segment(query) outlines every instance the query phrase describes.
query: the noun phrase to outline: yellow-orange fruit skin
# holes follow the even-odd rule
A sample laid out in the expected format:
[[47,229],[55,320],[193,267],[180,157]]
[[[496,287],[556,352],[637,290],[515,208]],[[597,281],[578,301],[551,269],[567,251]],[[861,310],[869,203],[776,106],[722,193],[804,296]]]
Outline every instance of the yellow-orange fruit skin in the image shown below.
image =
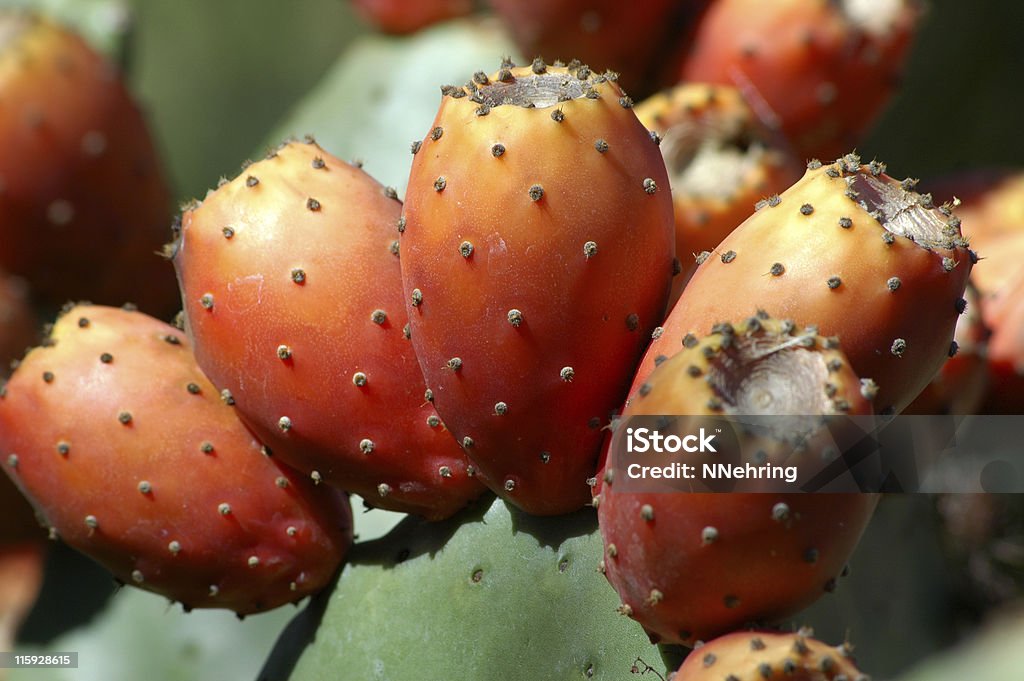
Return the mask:
[[[801,163],[771,133],[760,126],[753,112],[736,89],[725,85],[685,83],[652,96],[636,106],[637,116],[647,128],[661,136],[661,147],[669,170],[675,215],[677,255],[683,269],[674,281],[669,306],[674,305],[696,268],[696,257],[703,251],[713,250],[727,235],[754,212],[755,204],[763,198],[783,191],[801,176]],[[696,157],[705,151],[726,159],[725,163],[708,160],[701,166]]]
[[923,390],[949,356],[957,318],[964,308],[962,300],[975,256],[959,234],[959,220],[936,209],[919,209],[951,223],[940,228],[948,233],[948,244],[927,247],[887,230],[858,203],[866,192],[851,197],[848,182],[853,175],[898,189],[900,184],[880,171],[878,165],[862,166],[849,160],[810,169],[788,190],[768,201],[707,256],[664,323],[662,335],[652,342],[638,371],[633,391],[652,370],[656,356],[675,354],[680,339],[688,332],[705,334],[718,320],[748,316],[761,309],[776,317],[791,319],[799,325],[815,324],[823,336],[837,336],[857,375],[876,380],[880,388],[875,404],[876,411],[899,411]]
[[709,641],[688,656],[674,677],[675,681],[832,681],[840,678],[849,681],[868,681],[868,677],[859,671],[853,658],[853,647],[848,643],[832,646],[811,637],[814,633],[804,629],[794,633],[747,631],[734,632]]

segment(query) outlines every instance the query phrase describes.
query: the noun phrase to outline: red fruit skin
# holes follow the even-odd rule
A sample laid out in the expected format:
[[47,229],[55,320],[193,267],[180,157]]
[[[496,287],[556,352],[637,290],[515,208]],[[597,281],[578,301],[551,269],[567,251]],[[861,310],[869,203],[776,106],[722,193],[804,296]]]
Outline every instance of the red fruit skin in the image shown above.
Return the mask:
[[396,225],[402,208],[392,189],[385,188],[360,169],[342,162],[311,142],[287,144],[184,212],[174,261],[182,288],[187,329],[195,344],[197,361],[218,387],[232,394],[241,417],[278,457],[307,474],[364,497],[373,506],[441,519],[452,515],[484,491],[466,457],[425,398],[425,384],[412,347],[405,336],[406,314],[402,296]]
[[549,61],[558,60],[568,62],[575,59],[596,69],[610,69],[620,73],[623,87],[641,97],[651,92],[661,74],[660,56],[674,48],[679,36],[684,33],[708,4],[710,0],[646,0],[640,3],[627,3],[610,0],[490,0],[491,7],[508,28],[522,55],[527,58],[541,57]]
[[750,631],[734,632],[706,642],[686,658],[674,677],[674,681],[719,681],[726,679],[741,681],[778,681],[789,678],[805,681],[845,678],[849,681],[868,681],[868,677],[860,673],[853,659],[853,647],[848,643],[831,646],[811,637],[814,633],[806,628],[793,633]]
[[660,148],[665,158],[671,182],[675,216],[677,255],[683,270],[674,278],[669,307],[674,305],[697,267],[696,260],[700,253],[712,250],[753,212],[758,200],[784,190],[801,177],[803,165],[784,147],[777,143],[777,137],[761,127],[753,112],[735,88],[697,83],[684,83],[650,97],[636,106],[637,116],[646,127],[661,136]]
[[[623,470],[606,469],[597,505],[599,524],[605,545],[604,572],[622,600],[621,611],[638,621],[655,641],[692,645],[750,622],[770,622],[797,612],[832,588],[865,529],[879,498],[877,494],[759,493],[693,493],[674,491],[646,492],[619,480]],[[754,332],[747,322],[735,325],[728,350],[720,333],[688,341],[680,353],[658,365],[623,414],[623,420],[633,416],[746,415],[739,405],[760,405],[760,414],[830,414],[871,415],[871,405],[860,393],[860,382],[841,353],[807,330],[780,333],[780,321],[760,318]],[[822,449],[812,443],[804,463],[789,458],[786,465],[800,464],[802,477]],[[770,439],[763,450],[770,461],[792,449],[772,450]],[[816,341],[808,347],[795,345],[794,338],[809,336]],[[733,395],[711,386],[740,385]],[[724,409],[709,409],[712,395],[724,405]],[[700,369],[699,377],[688,372],[690,366]],[[820,391],[816,399],[808,400],[816,386]],[[766,351],[776,343],[781,350]],[[825,368],[838,360],[837,369]]]
[[928,187],[939,200],[961,199],[963,203],[957,209],[973,247],[977,249],[980,261],[971,274],[971,281],[978,293],[975,311],[980,310],[981,321],[991,333],[986,351],[978,361],[985,364],[984,376],[987,386],[981,406],[976,409],[981,413],[1010,414],[1024,413],[1024,308],[1020,303],[1024,288],[1024,272],[1020,265],[1024,252],[1024,171],[1005,169],[984,169],[956,175],[929,183]]
[[[680,80],[728,84],[741,89],[766,123],[775,124],[790,140],[799,158],[833,158],[855,146],[888,102],[901,75],[921,11],[916,0],[901,0],[882,25],[872,31],[864,20],[852,20],[839,3],[829,0],[719,0],[708,9],[698,26],[679,73]],[[885,17],[876,9],[871,16],[872,21]]]
[[52,306],[80,298],[118,305],[130,300],[149,313],[171,316],[179,305],[171,266],[158,256],[169,231],[171,199],[152,140],[142,116],[113,65],[95,52],[78,36],[43,19],[17,11],[1,11],[0,33],[5,33],[0,49],[0,138],[4,148],[0,168],[0,267],[27,279],[39,300]]
[[473,0],[351,0],[351,6],[359,16],[379,30],[385,33],[399,35],[411,34],[442,21],[469,15],[473,10]]
[[988,367],[990,328],[983,322],[977,289],[969,283],[964,298],[967,302],[965,313],[958,318],[954,335],[955,353],[944,362],[940,370],[929,384],[905,410],[906,414],[930,415],[935,414],[978,414],[989,390],[990,381]]
[[[445,96],[431,131],[417,149],[410,177],[402,239],[402,271],[414,347],[441,417],[498,494],[531,514],[551,515],[575,511],[592,499],[586,480],[593,476],[604,423],[621,400],[637,360],[664,311],[675,252],[671,201],[663,159],[614,83],[605,79],[587,80],[585,72],[550,66],[538,81],[530,67],[512,68],[497,89],[549,83],[548,105],[478,104],[463,90]],[[593,87],[596,98],[579,97],[553,105],[561,80]]]
[[[929,209],[927,198],[901,195],[917,207],[902,214],[894,229],[904,229],[914,214],[930,225],[937,242],[930,248],[889,231],[857,203],[874,193],[863,183],[874,182],[898,190],[900,183],[883,173],[881,163],[862,167],[853,155],[828,166],[811,165],[804,177],[777,198],[766,203],[726,238],[698,269],[646,353],[633,384],[633,392],[654,367],[655,357],[676,354],[686,333],[704,334],[721,319],[743,318],[760,309],[803,326],[816,323],[822,336],[837,336],[859,377],[874,379],[879,386],[875,411],[902,410],[924,389],[948,357],[974,255],[959,232],[959,219],[946,209]],[[855,199],[847,195],[847,180],[855,176],[861,191]],[[776,262],[784,268],[776,275],[771,274]],[[838,221],[848,217],[850,226],[845,228]],[[902,353],[896,339],[906,341]],[[890,284],[894,277],[900,281],[894,288]]]
[[[692,645],[753,621],[774,621],[795,613],[831,589],[861,537],[878,501],[877,495],[857,494],[614,494],[614,486],[605,486],[598,512],[606,547],[604,562],[606,573],[630,612],[655,640]],[[787,505],[793,520],[787,524],[773,519],[772,511],[780,502]],[[707,526],[718,530],[718,540],[705,546],[702,536]],[[646,505],[654,509],[654,521],[645,521],[641,514]],[[660,600],[652,605],[652,589],[661,592]],[[814,562],[808,560],[812,550],[819,551]]]
[[53,534],[106,567],[119,580],[181,601],[185,607],[227,607],[242,615],[296,601],[328,584],[351,543],[351,513],[346,498],[326,486],[319,486],[262,453],[260,445],[197,367],[184,334],[164,323],[140,313],[98,306],[75,306],[58,320],[48,341],[25,357],[0,400],[0,448],[4,470],[31,501]]

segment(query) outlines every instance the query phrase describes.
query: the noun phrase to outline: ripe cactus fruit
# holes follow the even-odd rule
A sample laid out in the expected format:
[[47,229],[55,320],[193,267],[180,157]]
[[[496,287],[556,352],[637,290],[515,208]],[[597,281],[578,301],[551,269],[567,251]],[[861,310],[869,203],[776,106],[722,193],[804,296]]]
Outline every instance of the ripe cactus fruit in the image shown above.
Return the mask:
[[130,298],[145,311],[170,316],[178,304],[172,269],[156,255],[165,239],[171,201],[153,143],[142,116],[113,65],[95,52],[78,36],[50,22],[21,11],[0,10],[0,140],[5,148],[0,163],[0,267],[26,278],[39,300],[58,306],[72,297],[84,297],[97,302],[120,304]]
[[948,206],[934,206],[930,196],[914,193],[912,180],[900,182],[886,175],[882,163],[862,164],[852,153],[830,165],[811,162],[803,178],[782,194],[770,197],[712,253],[703,254],[697,271],[646,354],[633,387],[650,373],[658,356],[674,354],[686,332],[701,332],[722,319],[744,317],[759,308],[802,325],[816,324],[823,335],[838,336],[855,372],[860,376],[877,378],[880,388],[875,404],[876,411],[900,411],[925,387],[951,353],[954,330],[971,267],[976,257],[960,234],[960,221]]
[[561,67],[535,62],[531,68],[506,65],[490,77],[480,73],[464,88],[447,87],[432,129],[416,149],[402,224],[401,261],[413,344],[440,415],[498,494],[531,513],[549,515],[578,509],[592,498],[585,481],[592,476],[608,412],[620,404],[637,359],[663,313],[673,269],[674,230],[666,170],[659,151],[629,107],[631,103],[613,81],[582,66]]
[[599,68],[610,68],[622,74],[623,83],[630,90],[639,93],[650,92],[661,74],[663,54],[694,21],[696,17],[709,4],[709,0],[648,0],[642,3],[624,3],[611,0],[490,0],[490,5],[508,28],[521,53],[525,56],[567,60],[575,58]]
[[413,33],[441,21],[468,15],[473,11],[473,0],[351,0],[351,4],[356,13],[379,30],[386,33],[400,35]]
[[674,681],[868,681],[869,677],[859,671],[853,658],[853,648],[848,642],[834,647],[813,638],[813,631],[805,628],[793,633],[780,633],[753,631],[734,632],[707,642],[688,656],[674,677]]
[[1024,285],[1024,272],[1020,267],[1020,259],[1024,251],[1024,171],[974,171],[930,184],[937,196],[950,199],[957,197],[964,202],[956,211],[969,229],[972,242],[985,262],[973,271],[970,278],[978,293],[976,311],[980,311],[981,320],[991,333],[984,358],[987,368],[988,387],[980,410],[984,413],[1021,413],[1024,409],[1024,381],[1021,377],[1024,369],[1024,343],[1021,339],[1024,326],[1024,307],[1020,303]]
[[681,68],[681,80],[720,83],[738,87],[765,122],[782,129],[800,158],[832,158],[855,145],[887,103],[897,85],[921,11],[916,0],[889,0],[885,2],[866,2],[862,0],[778,0],[770,3],[757,0],[719,0],[708,9],[698,26]]
[[188,607],[226,607],[240,614],[254,613],[296,601],[326,585],[338,567],[351,541],[351,514],[346,498],[328,487],[319,486],[261,453],[261,446],[198,368],[181,331],[136,311],[79,304],[60,316],[45,344],[30,351],[8,383],[0,402],[0,446],[4,470],[30,499],[55,536],[104,565],[120,580],[164,595]]
[[677,255],[683,270],[673,283],[670,308],[697,267],[695,259],[698,253],[713,250],[727,235],[753,212],[756,202],[763,197],[781,192],[800,177],[802,165],[763,128],[738,91],[732,87],[692,83],[683,84],[657,94],[637,105],[636,114],[643,124],[661,137],[660,147],[669,172],[675,212]]
[[954,336],[955,350],[951,348],[950,356],[930,383],[904,411],[904,413],[924,415],[937,414],[973,414],[978,413],[989,390],[989,378],[986,367],[989,354],[989,338],[991,331],[983,321],[977,288],[969,284],[963,297],[966,302],[965,312],[957,320]]
[[[597,503],[599,522],[605,545],[603,570],[622,600],[621,611],[637,620],[654,640],[689,645],[750,622],[776,620],[800,610],[831,589],[867,525],[879,498],[875,494],[725,493],[711,494],[624,489],[613,467],[606,467]],[[756,317],[739,324],[717,324],[716,331],[702,340],[690,335],[680,353],[662,363],[645,381],[623,415],[788,415],[871,414],[870,403],[862,394],[863,385],[830,340],[788,323]],[[822,453],[812,447],[805,458]]]
[[311,142],[286,144],[185,211],[173,257],[183,293],[187,329],[194,342],[197,361],[213,382],[236,402],[240,416],[280,458],[309,475],[364,497],[373,506],[439,519],[451,515],[484,490],[464,454],[435,413],[405,329],[396,226],[402,208],[392,189],[383,187],[361,169],[342,162]]

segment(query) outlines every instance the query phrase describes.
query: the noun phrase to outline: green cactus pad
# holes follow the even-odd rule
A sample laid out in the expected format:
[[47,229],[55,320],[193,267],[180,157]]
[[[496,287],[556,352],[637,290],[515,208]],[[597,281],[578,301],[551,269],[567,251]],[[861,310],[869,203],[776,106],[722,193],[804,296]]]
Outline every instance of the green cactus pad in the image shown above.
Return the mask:
[[635,662],[642,671],[647,664],[663,676],[679,665],[678,651],[652,646],[638,624],[616,612],[618,598],[597,569],[603,551],[595,514],[588,510],[556,518],[532,518],[500,501],[485,501],[454,519],[433,524],[408,517],[384,538],[357,545],[333,592],[315,599],[287,628],[260,677],[267,681],[289,678],[293,681],[415,681],[438,679],[550,681],[629,678]]
[[411,161],[410,142],[423,139],[429,130],[441,101],[440,86],[448,83],[462,85],[478,70],[492,71],[498,67],[502,55],[515,55],[510,39],[496,22],[473,18],[447,22],[402,39],[374,34],[362,36],[353,42],[311,93],[301,100],[267,139],[263,148],[274,146],[285,138],[313,135],[326,150],[345,159],[360,159],[366,161],[366,170],[383,184],[393,186],[404,196]]

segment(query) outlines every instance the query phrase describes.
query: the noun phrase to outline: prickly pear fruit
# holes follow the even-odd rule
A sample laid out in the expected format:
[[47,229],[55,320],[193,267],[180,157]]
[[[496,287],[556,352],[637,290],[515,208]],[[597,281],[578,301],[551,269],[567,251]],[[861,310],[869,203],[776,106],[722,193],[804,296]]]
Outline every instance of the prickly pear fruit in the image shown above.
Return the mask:
[[1021,339],[1024,320],[1024,307],[1020,303],[1024,285],[1024,273],[1019,264],[1024,251],[1024,172],[989,170],[957,175],[929,185],[938,197],[951,200],[955,197],[963,201],[956,211],[969,230],[972,243],[984,263],[972,271],[971,280],[978,292],[977,306],[982,320],[991,333],[984,358],[987,368],[988,387],[980,410],[984,413],[1021,413],[1024,409],[1024,381],[1021,377],[1024,369],[1024,344]]
[[178,304],[172,268],[157,256],[165,239],[170,212],[170,197],[149,132],[141,114],[115,68],[76,35],[48,21],[21,11],[0,10],[0,140],[4,148],[0,165],[0,266],[29,280],[33,294],[48,304],[60,305],[70,298],[84,297],[97,302],[120,304],[129,299],[153,314],[171,315]]
[[358,494],[374,506],[439,518],[450,516],[485,489],[474,477],[469,462],[433,409],[407,334],[395,227],[402,208],[392,189],[383,187],[363,171],[335,158],[311,142],[286,144],[184,212],[173,258],[182,287],[187,328],[194,342],[197,361],[213,382],[236,402],[240,416],[281,459],[316,478]]
[[683,338],[681,351],[670,358],[660,358],[654,372],[641,383],[624,414],[671,415],[719,414],[728,415],[808,415],[871,414],[876,387],[873,380],[858,378],[840,347],[840,339],[821,337],[814,327],[800,328],[791,321],[774,319],[761,312],[738,323],[721,322],[712,326],[708,335],[702,338],[690,334]]
[[813,630],[804,628],[794,633],[782,633],[751,631],[734,632],[707,642],[689,655],[675,675],[675,681],[780,681],[792,679],[798,681],[868,681],[868,677],[859,671],[853,658],[853,647],[847,642],[835,647],[813,638]]
[[852,153],[828,166],[812,161],[804,177],[783,193],[763,200],[756,212],[722,242],[714,252],[702,254],[700,266],[646,354],[633,386],[652,371],[655,357],[674,354],[686,332],[702,332],[722,319],[743,318],[759,308],[802,325],[815,324],[824,336],[838,336],[856,374],[879,381],[876,411],[899,411],[921,392],[950,355],[956,319],[964,310],[963,294],[975,256],[960,233],[960,221],[947,206],[934,206],[930,196],[912,192],[913,180],[900,182],[884,174],[884,166],[876,161],[863,166]]
[[978,414],[989,389],[990,380],[986,369],[991,331],[983,320],[977,288],[969,283],[964,295],[966,303],[965,311],[957,320],[954,335],[955,349],[951,348],[951,355],[942,365],[939,371],[928,385],[906,409],[903,413],[924,415],[939,414]]
[[[879,498],[874,494],[724,493],[715,494],[625,489],[621,471],[613,465],[605,467],[598,505],[598,517],[605,544],[603,570],[622,600],[621,612],[635,618],[655,640],[691,645],[749,622],[776,620],[798,611],[832,588],[870,519]],[[634,415],[787,415],[870,414],[870,403],[860,394],[863,386],[830,340],[783,322],[754,318],[738,325],[717,325],[717,332],[702,340],[688,335],[680,353],[664,362],[648,377],[623,414],[624,419]]]
[[779,128],[790,140],[799,157],[832,158],[855,146],[888,102],[898,83],[921,12],[916,0],[875,3],[852,0],[779,0],[765,3],[758,0],[719,0],[708,9],[697,27],[681,69],[681,80],[728,84],[740,89],[765,122]]
[[582,66],[552,67],[538,61],[528,68],[506,64],[491,77],[479,72],[465,88],[447,87],[432,129],[416,149],[401,229],[402,271],[413,344],[439,414],[497,493],[530,513],[550,515],[568,512],[587,504],[592,496],[585,482],[593,473],[608,413],[621,403],[636,361],[663,313],[671,279],[675,249],[671,200],[665,166],[659,151],[630,108],[631,102],[613,81]]
[[468,15],[473,11],[473,0],[351,0],[351,4],[356,13],[379,30],[386,33],[400,35],[413,33],[441,21]]
[[62,314],[43,346],[30,351],[8,383],[0,403],[0,447],[4,470],[30,499],[55,536],[104,565],[120,580],[164,595],[189,607],[222,607],[246,615],[298,600],[324,586],[335,573],[351,540],[351,513],[346,499],[329,487],[319,486],[262,453],[260,445],[196,365],[185,336],[173,327],[135,311],[79,304]]
[[[982,413],[1020,414],[1024,409],[1024,330],[1024,281],[1019,281],[1005,293],[1008,304],[1002,306],[997,314],[991,314],[992,330],[987,346],[986,354],[989,384],[982,407]],[[1017,251],[1022,254],[1024,248]]]
[[626,88],[638,94],[651,92],[662,71],[661,55],[689,27],[708,4],[708,0],[648,0],[642,3],[625,3],[612,0],[490,0],[490,5],[508,28],[522,55],[528,58],[540,56],[549,60],[563,60],[578,59],[597,68],[610,68],[622,74],[622,80]]
[[771,133],[763,128],[737,90],[731,87],[692,83],[683,84],[657,94],[638,104],[635,110],[640,122],[661,137],[660,147],[669,172],[675,212],[677,255],[683,270],[674,281],[669,306],[673,305],[696,268],[695,256],[700,252],[713,250],[728,234],[751,214],[757,201],[763,197],[783,191],[800,177],[802,165]]

